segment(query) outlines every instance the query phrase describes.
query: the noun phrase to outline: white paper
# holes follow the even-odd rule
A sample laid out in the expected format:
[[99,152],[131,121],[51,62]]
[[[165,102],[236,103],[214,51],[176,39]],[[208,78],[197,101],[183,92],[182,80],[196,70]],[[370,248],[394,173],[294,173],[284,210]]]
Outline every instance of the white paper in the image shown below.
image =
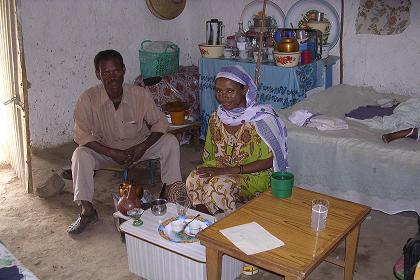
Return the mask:
[[242,251],[246,254],[250,255],[274,249],[275,248],[283,246],[285,243],[271,234],[260,225],[255,222],[245,224],[233,227],[220,230],[220,232]]

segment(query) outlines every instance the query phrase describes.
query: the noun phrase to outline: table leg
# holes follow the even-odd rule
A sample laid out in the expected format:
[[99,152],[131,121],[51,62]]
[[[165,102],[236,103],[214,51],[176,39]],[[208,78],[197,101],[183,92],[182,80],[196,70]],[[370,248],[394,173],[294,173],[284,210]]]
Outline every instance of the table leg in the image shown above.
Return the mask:
[[221,280],[222,262],[222,258],[223,254],[221,252],[216,249],[210,247],[206,247],[206,264],[207,276],[207,280]]
[[345,258],[344,275],[344,279],[347,280],[352,280],[354,271],[357,253],[357,249],[359,237],[360,229],[360,224],[359,224],[352,230],[346,238],[345,245],[346,249],[345,250]]

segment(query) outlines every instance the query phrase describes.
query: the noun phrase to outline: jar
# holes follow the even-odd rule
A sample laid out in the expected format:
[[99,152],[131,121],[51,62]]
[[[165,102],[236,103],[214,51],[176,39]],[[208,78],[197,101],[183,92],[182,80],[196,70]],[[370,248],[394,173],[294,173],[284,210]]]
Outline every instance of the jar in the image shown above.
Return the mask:
[[282,38],[282,39],[279,44],[278,44],[276,49],[280,52],[298,52],[299,50],[299,45],[298,41],[294,38]]

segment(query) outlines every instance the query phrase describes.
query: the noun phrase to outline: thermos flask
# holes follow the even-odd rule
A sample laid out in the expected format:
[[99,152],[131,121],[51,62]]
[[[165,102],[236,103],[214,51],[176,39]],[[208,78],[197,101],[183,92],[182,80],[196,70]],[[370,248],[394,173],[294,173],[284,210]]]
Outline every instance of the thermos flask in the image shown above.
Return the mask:
[[206,44],[213,45],[222,45],[223,43],[224,31],[224,27],[223,22],[218,20],[219,19],[211,19],[210,21],[206,21]]

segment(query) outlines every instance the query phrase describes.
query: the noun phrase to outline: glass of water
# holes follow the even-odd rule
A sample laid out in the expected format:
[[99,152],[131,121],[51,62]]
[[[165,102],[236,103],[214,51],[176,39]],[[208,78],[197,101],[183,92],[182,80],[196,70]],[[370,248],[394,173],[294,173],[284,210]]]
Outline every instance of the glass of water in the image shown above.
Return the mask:
[[326,225],[327,218],[329,206],[329,201],[324,199],[314,199],[313,201],[312,199],[312,204],[311,227],[313,230],[318,231],[325,229]]
[[186,196],[181,196],[176,198],[176,204],[177,212],[178,216],[186,216],[188,208],[190,207],[190,201],[188,197]]

